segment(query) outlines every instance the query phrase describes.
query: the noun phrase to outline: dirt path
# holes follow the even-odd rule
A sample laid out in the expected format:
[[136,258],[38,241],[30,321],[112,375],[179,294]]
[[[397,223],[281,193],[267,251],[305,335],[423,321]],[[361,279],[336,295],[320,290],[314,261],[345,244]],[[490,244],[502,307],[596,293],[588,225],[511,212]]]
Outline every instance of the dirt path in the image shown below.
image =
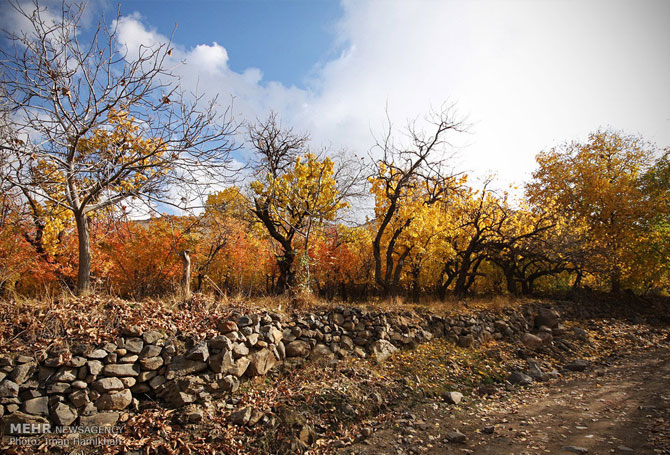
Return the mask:
[[[611,364],[589,369],[582,373],[567,373],[563,378],[525,388],[516,388],[491,397],[472,397],[455,406],[439,401],[427,402],[413,408],[407,413],[377,429],[368,439],[342,451],[342,453],[373,454],[484,454],[499,455],[588,453],[593,454],[670,454],[670,348],[658,348],[615,360]],[[461,443],[447,441],[447,434],[458,430],[468,438]]]

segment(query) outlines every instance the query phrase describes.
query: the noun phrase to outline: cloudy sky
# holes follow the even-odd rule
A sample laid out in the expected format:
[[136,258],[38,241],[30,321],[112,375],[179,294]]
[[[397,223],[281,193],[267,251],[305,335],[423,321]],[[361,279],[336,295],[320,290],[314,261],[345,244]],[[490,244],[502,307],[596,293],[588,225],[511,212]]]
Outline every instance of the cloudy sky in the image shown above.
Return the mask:
[[[437,1],[330,1],[324,0],[260,1],[136,1],[121,2],[120,40],[131,48],[173,38],[173,62],[186,87],[234,101],[235,112],[242,118],[264,117],[271,109],[279,112],[285,124],[310,133],[315,146],[327,145],[366,154],[373,144],[372,132],[383,131],[386,105],[393,123],[399,126],[447,103],[455,104],[458,114],[470,124],[469,132],[453,139],[460,151],[456,166],[481,176],[495,171],[503,182],[522,182],[530,176],[536,152],[567,140],[580,139],[599,127],[610,127],[641,135],[663,147],[670,145],[670,1],[523,0]],[[116,4],[98,0],[90,4],[97,11],[115,12]]]

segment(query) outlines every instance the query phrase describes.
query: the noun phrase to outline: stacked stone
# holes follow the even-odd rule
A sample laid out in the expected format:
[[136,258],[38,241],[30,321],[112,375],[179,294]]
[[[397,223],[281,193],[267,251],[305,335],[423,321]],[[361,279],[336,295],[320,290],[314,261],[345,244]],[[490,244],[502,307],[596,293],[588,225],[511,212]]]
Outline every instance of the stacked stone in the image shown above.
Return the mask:
[[[109,342],[98,345],[79,344],[66,348],[56,348],[35,357],[22,355],[0,357],[0,413],[5,427],[10,423],[49,423],[57,425],[114,425],[124,413],[136,410],[141,400],[151,397],[174,407],[209,401],[213,395],[235,392],[244,378],[267,374],[274,366],[288,358],[292,361],[303,359],[332,361],[350,355],[369,357],[381,362],[399,348],[411,348],[434,337],[446,337],[461,346],[468,347],[485,340],[507,338],[526,332],[530,328],[523,314],[511,310],[501,316],[482,312],[476,316],[441,317],[434,315],[366,312],[353,308],[336,308],[332,310],[292,316],[286,320],[274,313],[240,314],[216,324],[220,335],[204,340],[185,340],[154,330],[142,332],[138,327],[128,327],[114,343]],[[544,321],[554,327],[555,321]]]

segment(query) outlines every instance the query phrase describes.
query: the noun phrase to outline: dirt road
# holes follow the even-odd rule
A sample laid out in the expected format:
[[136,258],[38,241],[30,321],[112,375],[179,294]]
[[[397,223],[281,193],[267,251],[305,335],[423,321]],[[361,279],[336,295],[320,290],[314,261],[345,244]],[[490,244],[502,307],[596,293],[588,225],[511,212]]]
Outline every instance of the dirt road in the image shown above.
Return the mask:
[[[458,405],[450,405],[440,400],[426,402],[411,409],[405,414],[377,429],[369,438],[342,451],[351,454],[470,454],[481,455],[564,454],[584,453],[593,454],[670,454],[670,348],[655,348],[592,367],[581,373],[569,372],[562,378],[524,388],[518,387],[487,397],[467,397]],[[449,441],[447,436],[457,430],[467,437],[464,442]],[[451,434],[452,440],[459,435]]]

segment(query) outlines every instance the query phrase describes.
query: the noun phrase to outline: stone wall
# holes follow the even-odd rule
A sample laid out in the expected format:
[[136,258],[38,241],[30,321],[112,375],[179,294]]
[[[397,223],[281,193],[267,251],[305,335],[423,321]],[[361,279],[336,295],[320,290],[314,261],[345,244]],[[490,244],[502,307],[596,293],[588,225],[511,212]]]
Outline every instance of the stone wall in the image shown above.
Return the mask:
[[5,431],[14,423],[95,426],[116,424],[123,414],[137,410],[142,400],[156,400],[168,407],[180,407],[191,403],[206,402],[216,395],[234,393],[244,379],[265,374],[278,364],[313,360],[336,361],[347,356],[371,357],[381,362],[399,348],[409,348],[436,337],[446,337],[462,347],[469,347],[484,340],[516,337],[530,330],[536,308],[526,306],[523,311],[496,313],[481,312],[474,316],[442,317],[431,314],[366,312],[353,308],[342,308],[288,317],[274,313],[238,314],[217,324],[218,336],[204,340],[184,339],[176,335],[127,327],[114,343],[108,342],[100,345],[78,344],[33,355],[0,356],[0,413]]

